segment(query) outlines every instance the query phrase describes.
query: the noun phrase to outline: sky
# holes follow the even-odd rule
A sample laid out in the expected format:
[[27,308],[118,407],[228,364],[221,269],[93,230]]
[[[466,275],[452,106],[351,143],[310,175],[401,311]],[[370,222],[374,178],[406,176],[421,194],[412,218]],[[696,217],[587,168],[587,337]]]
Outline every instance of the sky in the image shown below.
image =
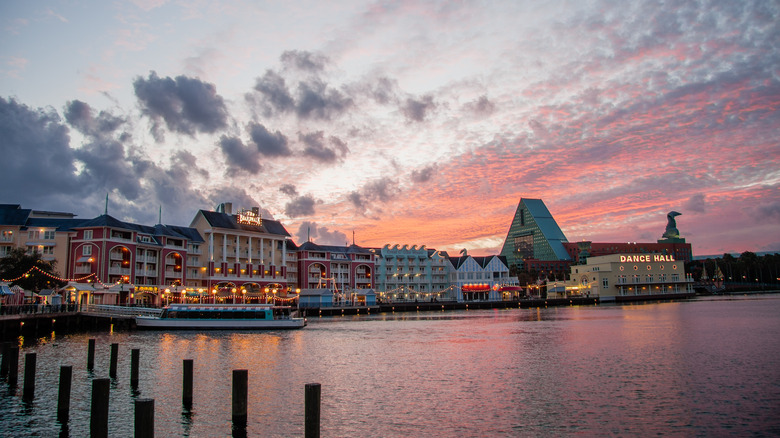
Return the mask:
[[104,214],[133,223],[189,226],[198,211],[229,201],[235,209],[259,207],[264,217],[281,221],[299,245],[307,240],[326,245],[421,245],[457,254],[462,248],[472,255],[498,255],[521,197],[542,199],[570,242],[655,242],[665,232],[667,212],[676,211],[678,231],[693,247],[694,255],[780,251],[780,2],[774,1],[443,1],[221,1],[30,1],[0,1],[0,202],[38,210],[69,212],[86,219]]

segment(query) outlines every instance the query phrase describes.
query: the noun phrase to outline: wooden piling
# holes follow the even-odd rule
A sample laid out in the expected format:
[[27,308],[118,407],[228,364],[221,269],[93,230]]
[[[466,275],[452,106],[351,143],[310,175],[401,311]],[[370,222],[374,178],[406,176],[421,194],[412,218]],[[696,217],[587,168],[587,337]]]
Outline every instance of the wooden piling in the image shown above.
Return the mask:
[[118,351],[119,343],[112,343],[110,347],[110,358],[109,377],[115,379],[117,376],[117,369]]
[[248,391],[248,370],[244,369],[242,370],[233,370],[232,393],[232,419],[234,426],[245,427],[247,423]]
[[183,407],[186,409],[191,409],[192,405],[193,397],[193,359],[183,359],[183,378],[182,401]]
[[11,346],[9,349],[9,359],[8,364],[9,368],[8,373],[8,382],[9,386],[16,387],[18,380],[18,372],[19,352],[19,348],[16,346]]
[[321,387],[320,383],[310,383],[305,385],[305,438],[320,438],[320,413],[321,391]]
[[2,359],[0,363],[0,377],[4,378],[8,376],[9,368],[10,356],[9,358],[10,353],[11,343],[9,342],[2,342],[2,346],[0,347],[2,350]]
[[95,339],[93,338],[88,340],[88,346],[87,365],[87,369],[89,370],[93,370],[94,368],[95,354]]
[[91,405],[90,428],[90,438],[108,438],[108,433],[109,394],[110,384],[110,379],[106,378],[93,379]]
[[57,411],[57,418],[62,423],[66,422],[69,416],[70,399],[72,379],[72,366],[65,366],[61,366],[58,400]]
[[22,401],[30,403],[34,400],[35,388],[35,374],[36,370],[37,354],[33,352],[25,354],[25,359],[24,382]]
[[135,438],[154,438],[154,399],[137,399],[135,402]]
[[135,389],[138,387],[139,379],[139,369],[140,353],[140,349],[131,349],[131,362],[130,383],[132,388]]

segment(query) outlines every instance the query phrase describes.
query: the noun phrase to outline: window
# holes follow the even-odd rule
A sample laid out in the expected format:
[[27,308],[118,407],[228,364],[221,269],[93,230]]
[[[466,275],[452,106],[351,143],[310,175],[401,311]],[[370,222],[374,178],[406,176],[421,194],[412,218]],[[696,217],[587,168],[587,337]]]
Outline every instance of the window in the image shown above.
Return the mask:
[[28,239],[31,240],[36,240],[40,238],[40,232],[36,230],[35,231],[31,230],[29,231],[28,232]]
[[45,246],[47,247],[43,247],[43,249],[42,253],[45,255],[53,255],[54,253],[54,247],[50,246]]
[[0,257],[4,257],[8,255],[10,251],[11,247],[9,246],[0,246]]
[[13,240],[13,231],[11,230],[3,230],[2,233],[2,241],[8,242]]
[[82,247],[82,255],[85,256],[91,256],[92,254],[92,248],[90,245],[86,245]]
[[607,288],[609,287],[609,282],[608,278],[603,278],[602,281],[602,287],[606,289]]
[[83,237],[85,240],[89,240],[93,239],[93,230],[84,230],[84,234]]
[[55,231],[53,230],[47,230],[49,231],[44,231],[43,235],[43,239],[48,240],[54,240],[55,238]]

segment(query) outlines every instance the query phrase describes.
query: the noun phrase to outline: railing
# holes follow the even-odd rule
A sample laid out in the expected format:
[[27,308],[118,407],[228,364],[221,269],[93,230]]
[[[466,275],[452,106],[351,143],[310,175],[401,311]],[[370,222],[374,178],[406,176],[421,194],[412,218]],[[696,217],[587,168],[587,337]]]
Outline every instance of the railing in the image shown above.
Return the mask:
[[146,316],[159,317],[162,313],[162,309],[158,309],[142,307],[131,307],[111,305],[81,305],[81,312],[84,313],[96,315],[121,316],[131,317],[140,316]]
[[40,314],[48,314],[55,313],[72,312],[74,313],[78,311],[78,305],[74,304],[49,305],[37,304],[33,304],[11,305],[5,304],[0,307],[0,315],[17,315]]

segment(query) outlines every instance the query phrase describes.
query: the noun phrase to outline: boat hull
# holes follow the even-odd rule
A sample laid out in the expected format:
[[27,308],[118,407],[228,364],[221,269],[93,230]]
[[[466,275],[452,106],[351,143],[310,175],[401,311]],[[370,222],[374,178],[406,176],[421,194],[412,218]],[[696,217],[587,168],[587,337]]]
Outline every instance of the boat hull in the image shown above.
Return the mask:
[[306,323],[305,319],[300,318],[265,320],[245,319],[205,319],[183,318],[162,318],[138,316],[136,319],[136,326],[140,329],[198,330],[266,330],[289,329],[298,329],[304,327]]

